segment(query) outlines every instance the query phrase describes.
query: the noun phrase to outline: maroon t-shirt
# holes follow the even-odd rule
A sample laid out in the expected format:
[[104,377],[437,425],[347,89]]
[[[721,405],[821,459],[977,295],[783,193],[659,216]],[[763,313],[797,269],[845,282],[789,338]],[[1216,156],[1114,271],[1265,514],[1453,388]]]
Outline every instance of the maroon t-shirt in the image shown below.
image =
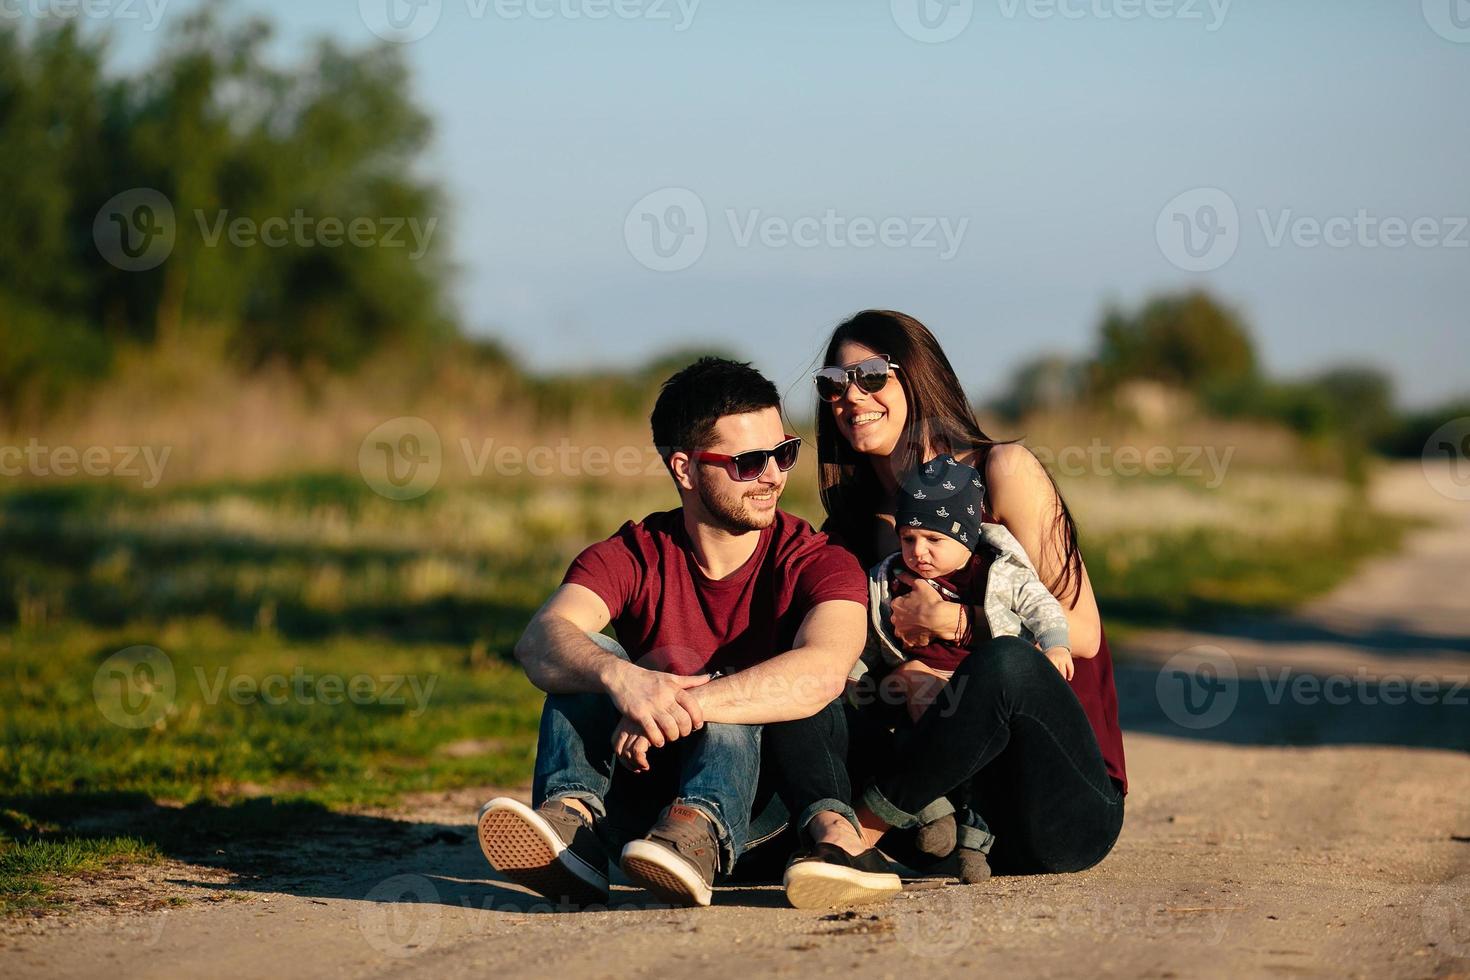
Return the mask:
[[648,515],[641,523],[627,522],[614,535],[585,549],[573,562],[562,581],[592,589],[607,605],[620,644],[639,665],[685,676],[719,669],[731,671],[748,667],[791,649],[801,623],[814,606],[827,600],[848,600],[867,605],[867,578],[854,556],[799,518],[778,509],[773,524],[762,531],[752,556],[738,569],[719,581],[708,578],[697,565],[680,509]]

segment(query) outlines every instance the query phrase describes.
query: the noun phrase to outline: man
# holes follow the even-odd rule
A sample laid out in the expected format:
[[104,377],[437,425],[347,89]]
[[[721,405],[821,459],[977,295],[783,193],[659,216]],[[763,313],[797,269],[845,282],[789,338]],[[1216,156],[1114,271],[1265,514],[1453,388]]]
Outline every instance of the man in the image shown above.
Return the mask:
[[[623,840],[620,865],[628,877],[673,904],[709,905],[716,872],[728,874],[746,846],[761,758],[771,761],[779,791],[811,850],[788,867],[785,883],[792,904],[811,906],[888,898],[900,889],[899,879],[859,835],[845,768],[846,731],[837,697],[865,642],[867,583],[856,559],[777,505],[800,444],[784,432],[777,389],[747,364],[705,357],[666,381],[651,416],[653,437],[678,490],[682,507],[629,523],[576,558],[557,591],[533,618],[514,650],[530,681],[548,693],[540,722],[532,808],[508,798],[492,799],[481,811],[478,834],[486,859],[504,875],[554,900],[580,905],[607,903],[609,848]],[[611,622],[620,644],[599,634]],[[614,758],[624,767],[614,779]]]

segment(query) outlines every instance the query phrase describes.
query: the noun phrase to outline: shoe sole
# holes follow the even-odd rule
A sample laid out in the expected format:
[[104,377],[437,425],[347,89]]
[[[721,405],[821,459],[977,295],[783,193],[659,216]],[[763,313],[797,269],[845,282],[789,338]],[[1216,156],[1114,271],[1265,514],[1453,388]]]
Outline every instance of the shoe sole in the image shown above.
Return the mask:
[[575,905],[607,904],[609,893],[608,878],[567,848],[551,825],[532,809],[516,800],[496,798],[481,809],[477,824],[477,835],[482,852],[491,866],[511,880],[547,898]]
[[620,863],[625,874],[636,884],[648,890],[664,901],[682,906],[707,907],[712,903],[712,888],[703,879],[697,869],[675,853],[660,845],[644,840],[637,840],[628,843],[623,850]]
[[866,872],[815,861],[799,863],[788,868],[783,878],[783,885],[788,902],[796,909],[812,909],[872,903],[890,899],[902,891],[902,882],[897,874]]

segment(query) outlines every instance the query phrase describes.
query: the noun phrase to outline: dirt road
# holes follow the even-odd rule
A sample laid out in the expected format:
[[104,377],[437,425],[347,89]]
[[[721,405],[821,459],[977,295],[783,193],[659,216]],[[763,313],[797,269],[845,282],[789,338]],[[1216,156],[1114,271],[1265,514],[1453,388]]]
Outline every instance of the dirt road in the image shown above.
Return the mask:
[[611,910],[559,915],[515,887],[490,879],[469,825],[487,789],[416,799],[399,811],[335,817],[306,836],[270,842],[259,873],[176,862],[88,886],[83,898],[119,903],[56,918],[12,920],[0,926],[0,972],[7,976],[602,976],[908,975],[1209,976],[1261,975],[1470,976],[1470,601],[1470,505],[1437,496],[1416,465],[1388,473],[1377,490],[1399,505],[1434,512],[1445,525],[1413,537],[1402,555],[1374,563],[1337,591],[1286,619],[1225,624],[1213,634],[1160,633],[1130,644],[1118,673],[1132,790],[1121,842],[1103,865],[1080,875],[995,880],[979,887],[919,881],[891,904],[831,914],[787,909],[776,888],[722,889],[710,910],[658,909],[639,891],[616,889]]

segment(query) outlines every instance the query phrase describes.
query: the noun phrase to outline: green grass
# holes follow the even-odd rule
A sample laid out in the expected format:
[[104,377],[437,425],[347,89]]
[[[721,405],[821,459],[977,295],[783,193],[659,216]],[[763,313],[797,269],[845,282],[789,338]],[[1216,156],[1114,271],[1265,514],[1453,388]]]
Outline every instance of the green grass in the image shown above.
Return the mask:
[[162,859],[156,846],[132,836],[87,837],[68,837],[57,840],[43,839],[13,840],[0,836],[0,915],[55,905],[51,896],[54,878],[79,876],[100,871],[112,864],[129,865],[152,863]]
[[1194,528],[1157,534],[1144,538],[1134,535],[1084,537],[1083,546],[1104,618],[1112,636],[1124,636],[1130,631],[1168,625],[1207,627],[1214,618],[1282,612],[1331,589],[1369,558],[1397,550],[1404,534],[1423,523],[1410,518],[1345,510],[1325,533],[1300,533],[1272,542],[1215,528]]

